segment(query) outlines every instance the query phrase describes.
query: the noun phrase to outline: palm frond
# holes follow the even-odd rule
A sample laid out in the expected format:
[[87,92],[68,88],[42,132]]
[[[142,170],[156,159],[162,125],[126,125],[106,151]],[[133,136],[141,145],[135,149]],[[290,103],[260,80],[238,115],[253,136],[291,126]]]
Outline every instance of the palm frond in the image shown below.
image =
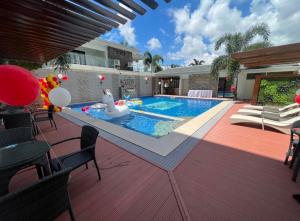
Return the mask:
[[212,63],[211,72],[211,76],[215,78],[216,79],[217,79],[219,75],[219,71],[226,68],[228,64],[229,60],[229,56],[225,55],[221,55],[223,56],[220,56],[214,59]]
[[71,58],[69,54],[64,54],[54,59],[52,62],[54,66],[54,70],[59,72],[62,73],[66,73],[70,68]]
[[215,46],[215,50],[219,50],[220,48],[223,44],[227,44],[230,40],[232,36],[230,33],[227,33],[225,34],[216,41]]
[[245,47],[243,50],[244,51],[249,51],[261,48],[267,48],[272,46],[272,44],[271,43],[267,41],[262,41],[264,42],[260,42],[254,43]]
[[144,54],[144,58],[143,62],[145,66],[149,67],[151,65],[152,61],[153,57],[152,59],[152,55],[149,51],[145,51]]
[[256,25],[249,29],[244,35],[244,46],[247,46],[255,36],[260,36],[262,37],[264,41],[268,41],[270,35],[270,31],[269,27],[266,23],[262,23],[257,25]]

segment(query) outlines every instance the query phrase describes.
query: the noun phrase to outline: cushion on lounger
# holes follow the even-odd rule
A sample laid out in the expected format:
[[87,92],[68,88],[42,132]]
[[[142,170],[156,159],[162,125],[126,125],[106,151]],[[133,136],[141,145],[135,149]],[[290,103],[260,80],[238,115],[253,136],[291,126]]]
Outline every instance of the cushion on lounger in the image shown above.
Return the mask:
[[275,107],[265,106],[263,107],[263,111],[275,113],[279,113],[280,112],[278,108]]
[[280,115],[279,113],[275,113],[263,111],[262,113],[262,117],[266,119],[274,120],[275,121],[279,121],[281,120]]

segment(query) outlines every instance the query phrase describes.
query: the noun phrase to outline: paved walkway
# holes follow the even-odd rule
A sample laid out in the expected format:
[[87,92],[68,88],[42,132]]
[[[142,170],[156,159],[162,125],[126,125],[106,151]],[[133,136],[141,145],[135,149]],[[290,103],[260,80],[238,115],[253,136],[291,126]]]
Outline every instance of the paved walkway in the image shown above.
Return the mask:
[[[167,172],[144,160],[139,158],[108,142],[99,138],[97,142],[97,159],[101,170],[102,180],[98,182],[95,168],[91,165],[89,169],[81,168],[72,173],[70,188],[71,199],[77,220],[198,220],[286,220],[300,220],[300,206],[290,197],[294,193],[300,193],[300,184],[291,182],[291,171],[282,162],[287,147],[289,136],[275,132],[242,126],[230,125],[228,119],[241,105],[236,104],[226,114],[197,145],[181,164],[171,172]],[[80,127],[60,117],[56,117],[58,131],[51,129],[47,122],[39,124],[50,143],[65,138],[80,135]],[[13,190],[31,182],[37,178],[33,169],[20,174],[14,178],[10,188]],[[55,153],[58,155],[74,151],[77,145],[76,141],[55,148]],[[56,220],[69,220],[67,213],[61,216]]]

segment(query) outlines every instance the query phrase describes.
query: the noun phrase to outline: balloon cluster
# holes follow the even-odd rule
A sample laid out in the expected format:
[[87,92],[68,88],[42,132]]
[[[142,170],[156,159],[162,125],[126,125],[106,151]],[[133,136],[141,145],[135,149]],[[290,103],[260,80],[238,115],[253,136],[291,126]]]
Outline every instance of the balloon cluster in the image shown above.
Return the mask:
[[299,104],[300,104],[300,89],[297,89],[296,93],[295,102]]
[[[52,74],[48,74],[48,76],[44,78],[40,78],[39,80],[41,91],[41,96],[43,99],[43,108],[47,110],[51,104],[50,100],[49,99],[49,93],[52,89],[60,87],[58,86],[60,85],[58,80],[57,77]],[[55,107],[54,111],[58,112],[62,110],[61,109],[60,107]]]

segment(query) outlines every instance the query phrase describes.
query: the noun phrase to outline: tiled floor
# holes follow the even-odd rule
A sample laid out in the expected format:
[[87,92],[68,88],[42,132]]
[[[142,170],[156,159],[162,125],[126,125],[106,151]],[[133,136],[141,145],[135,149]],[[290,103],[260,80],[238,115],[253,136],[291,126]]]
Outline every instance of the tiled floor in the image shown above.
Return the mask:
[[[104,140],[99,138],[97,142],[97,160],[101,168],[102,180],[98,183],[95,169],[91,164],[90,169],[81,168],[72,173],[70,188],[71,199],[77,220],[202,220],[300,220],[300,206],[290,197],[294,193],[300,193],[300,181],[294,184],[291,180],[291,170],[284,166],[282,162],[288,144],[289,136],[274,132],[244,126],[230,125],[228,118],[242,105],[236,104],[225,115],[208,133],[179,165],[172,172],[167,172],[144,160]],[[68,137],[80,135],[80,127],[60,117],[56,118],[59,129],[56,131],[50,128],[48,123],[42,123],[41,127],[50,143]],[[34,169],[17,175],[11,183],[11,191],[31,182],[36,178]],[[55,153],[59,155],[76,149],[76,142],[66,145],[55,148]],[[56,220],[69,220],[67,213],[61,216]]]

